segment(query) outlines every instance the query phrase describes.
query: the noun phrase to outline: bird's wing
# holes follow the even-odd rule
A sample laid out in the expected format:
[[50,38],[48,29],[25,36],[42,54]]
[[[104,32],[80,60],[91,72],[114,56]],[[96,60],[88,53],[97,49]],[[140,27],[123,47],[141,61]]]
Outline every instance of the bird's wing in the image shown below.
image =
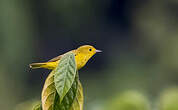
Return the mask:
[[61,59],[62,55],[58,55],[60,56],[55,57],[48,61],[49,62],[53,62],[57,61]]
[[[55,57],[48,61],[49,62],[54,62],[60,60],[61,58],[64,54],[60,55],[56,57]],[[70,51],[69,52],[74,52],[75,54],[75,50],[72,50]],[[68,52],[67,52],[67,53],[68,53]]]

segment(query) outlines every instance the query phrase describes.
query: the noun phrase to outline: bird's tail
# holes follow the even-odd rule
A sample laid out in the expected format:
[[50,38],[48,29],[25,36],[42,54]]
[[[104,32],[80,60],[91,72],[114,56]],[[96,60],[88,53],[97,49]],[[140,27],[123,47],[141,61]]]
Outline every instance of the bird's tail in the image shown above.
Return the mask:
[[44,68],[46,65],[46,63],[31,63],[33,64],[29,64],[29,65],[31,69]]

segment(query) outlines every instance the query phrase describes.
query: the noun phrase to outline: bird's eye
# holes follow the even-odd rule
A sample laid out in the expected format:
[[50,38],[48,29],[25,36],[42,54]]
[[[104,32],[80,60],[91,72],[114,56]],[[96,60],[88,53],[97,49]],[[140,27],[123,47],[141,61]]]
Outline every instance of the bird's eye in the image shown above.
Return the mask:
[[92,51],[91,47],[89,50],[90,51]]

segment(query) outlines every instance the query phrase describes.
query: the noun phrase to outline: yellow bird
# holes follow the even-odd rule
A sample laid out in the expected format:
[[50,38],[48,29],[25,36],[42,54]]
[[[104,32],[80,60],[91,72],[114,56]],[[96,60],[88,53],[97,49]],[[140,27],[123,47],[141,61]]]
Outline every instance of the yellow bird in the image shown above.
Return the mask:
[[[92,56],[98,52],[103,52],[100,50],[98,50],[93,47],[94,46],[88,45],[84,45],[82,46],[81,46],[78,48],[74,50],[69,51],[71,52],[72,51],[74,53],[75,57],[75,59],[77,67],[78,70],[82,68]],[[51,69],[51,70],[55,69],[60,61],[60,58],[64,55],[60,55],[52,59],[47,62],[41,63],[33,63],[29,65],[31,69],[42,68]]]

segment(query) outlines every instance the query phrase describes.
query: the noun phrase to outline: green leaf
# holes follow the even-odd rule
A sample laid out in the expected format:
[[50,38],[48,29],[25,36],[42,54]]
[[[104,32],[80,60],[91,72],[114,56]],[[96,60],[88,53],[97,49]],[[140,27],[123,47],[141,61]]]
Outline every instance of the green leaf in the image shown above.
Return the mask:
[[53,70],[49,75],[46,80],[43,88],[41,97],[42,105],[43,110],[54,110],[54,105],[57,92],[55,88],[54,81],[54,77],[55,71]]
[[42,106],[41,103],[36,105],[35,105],[33,109],[34,110],[42,110]]
[[63,99],[61,103],[59,98],[61,97],[57,96],[56,98],[55,105],[55,110],[69,110],[71,107],[76,97],[78,89],[78,79],[79,81],[78,76],[78,72],[77,74],[71,88],[70,89]]
[[163,91],[162,93],[161,91],[160,97],[158,101],[157,106],[158,108],[156,109],[161,110],[178,110],[178,87],[170,87],[164,90]]
[[146,96],[138,91],[132,90],[128,90],[130,91],[126,91],[120,94],[120,92],[118,95],[114,96],[114,98],[110,100],[108,100],[108,105],[107,103],[105,107],[104,105],[104,110],[151,110],[150,107],[150,103]]
[[70,109],[71,110],[83,110],[84,97],[83,94],[83,88],[79,80],[78,81],[78,89],[76,97]]
[[[83,106],[83,90],[79,81],[78,73],[75,62],[74,55],[73,53],[66,53],[61,59],[59,64],[57,68],[50,73],[45,82],[42,92],[42,106],[43,110],[82,110]],[[74,76],[74,80],[73,78]],[[58,92],[59,91],[61,92]]]
[[74,54],[72,52],[68,52],[70,53],[67,53],[64,55],[63,56],[60,60],[58,67],[55,69],[54,80],[55,86],[57,91],[60,98],[60,101],[61,103],[64,97],[67,93],[71,87],[74,81],[77,69],[76,65],[75,60]]
[[78,92],[77,92],[79,85],[78,79],[79,81],[78,73],[77,73],[74,81],[71,88],[70,89],[63,99],[62,103],[61,101],[60,103],[60,98],[55,88],[54,83],[54,73],[55,75],[54,71],[52,71],[47,78],[45,82],[44,87],[42,93],[42,106],[43,110],[69,110],[73,104],[75,99],[76,99],[76,96]]

